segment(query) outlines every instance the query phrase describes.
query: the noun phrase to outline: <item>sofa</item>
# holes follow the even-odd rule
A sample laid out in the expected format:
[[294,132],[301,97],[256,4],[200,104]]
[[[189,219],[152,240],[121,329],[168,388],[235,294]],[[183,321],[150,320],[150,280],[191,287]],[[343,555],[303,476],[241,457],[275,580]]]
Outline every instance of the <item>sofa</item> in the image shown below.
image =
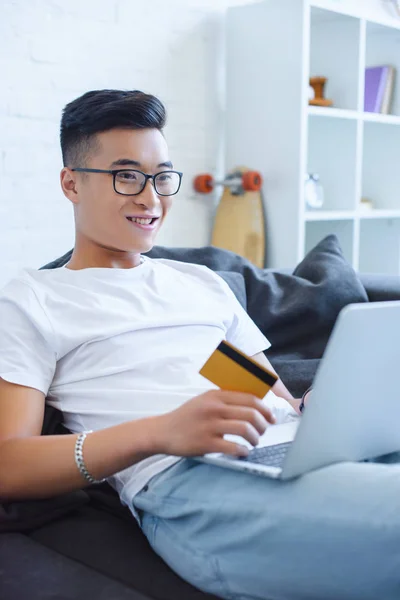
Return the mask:
[[[128,509],[120,504],[117,494],[105,483],[50,499],[0,504],[0,599],[5,600],[40,600],[44,599],[85,600],[92,598],[98,600],[211,600],[216,597],[197,590],[174,573],[163,560],[154,553]],[[336,236],[332,235],[322,240],[294,270],[259,269],[238,255],[215,247],[195,248],[168,248],[156,246],[147,254],[152,258],[163,258],[203,264],[219,273],[227,282],[249,314],[273,344],[266,354],[290,391],[297,397],[311,384],[340,310],[349,303],[400,300],[400,278],[393,276],[372,274],[359,276],[345,260]],[[42,435],[66,433],[60,413],[47,406]],[[72,250],[41,268],[56,268],[68,262]]]

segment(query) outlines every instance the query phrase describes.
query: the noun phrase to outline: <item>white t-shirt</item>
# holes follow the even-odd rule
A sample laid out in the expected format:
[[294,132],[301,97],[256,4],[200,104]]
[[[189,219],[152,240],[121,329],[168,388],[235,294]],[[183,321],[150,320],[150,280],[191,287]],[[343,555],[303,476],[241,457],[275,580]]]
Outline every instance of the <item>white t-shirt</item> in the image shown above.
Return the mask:
[[[269,343],[244,310],[225,281],[207,267],[162,259],[145,258],[142,264],[134,268],[91,268],[72,270],[64,267],[48,270],[25,269],[0,291],[0,377],[10,382],[38,389],[44,393],[48,403],[62,411],[66,427],[73,432],[102,429],[130,420],[143,418],[172,411],[193,397],[216,387],[199,374],[199,370],[223,338],[228,340],[248,355],[254,355],[269,347]],[[132,507],[132,499],[153,476],[178,461],[180,456],[154,455],[111,477],[109,481],[119,493],[122,501]],[[288,403],[269,393],[266,398],[279,422],[295,414]]]

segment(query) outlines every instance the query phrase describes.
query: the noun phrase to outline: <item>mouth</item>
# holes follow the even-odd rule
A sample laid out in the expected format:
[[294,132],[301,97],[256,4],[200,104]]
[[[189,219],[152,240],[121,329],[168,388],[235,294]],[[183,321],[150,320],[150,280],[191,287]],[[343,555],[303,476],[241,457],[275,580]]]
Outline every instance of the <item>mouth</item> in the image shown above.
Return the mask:
[[147,218],[131,216],[126,216],[126,219],[131,222],[133,226],[146,230],[150,230],[154,229],[160,217],[149,217]]

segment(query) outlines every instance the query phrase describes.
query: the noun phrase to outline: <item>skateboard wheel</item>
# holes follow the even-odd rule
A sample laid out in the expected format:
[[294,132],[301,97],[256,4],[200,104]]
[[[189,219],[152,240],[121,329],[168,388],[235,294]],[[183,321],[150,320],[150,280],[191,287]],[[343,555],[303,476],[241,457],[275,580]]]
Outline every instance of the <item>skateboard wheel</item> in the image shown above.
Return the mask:
[[194,182],[194,188],[197,192],[205,194],[211,193],[214,189],[213,178],[210,174],[202,174],[195,177]]
[[242,186],[245,191],[260,191],[262,184],[262,177],[260,173],[256,171],[249,171],[242,174]]

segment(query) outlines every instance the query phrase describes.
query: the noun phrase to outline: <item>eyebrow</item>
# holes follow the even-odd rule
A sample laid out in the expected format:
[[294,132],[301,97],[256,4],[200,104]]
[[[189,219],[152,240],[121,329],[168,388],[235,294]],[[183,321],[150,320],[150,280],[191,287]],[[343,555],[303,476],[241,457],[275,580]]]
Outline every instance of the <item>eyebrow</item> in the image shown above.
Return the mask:
[[[141,167],[141,163],[137,161],[130,159],[126,158],[122,158],[115,161],[110,165],[111,167],[116,166],[130,166]],[[167,161],[157,165],[157,168],[162,167],[166,167],[172,169],[173,165],[171,161]]]

